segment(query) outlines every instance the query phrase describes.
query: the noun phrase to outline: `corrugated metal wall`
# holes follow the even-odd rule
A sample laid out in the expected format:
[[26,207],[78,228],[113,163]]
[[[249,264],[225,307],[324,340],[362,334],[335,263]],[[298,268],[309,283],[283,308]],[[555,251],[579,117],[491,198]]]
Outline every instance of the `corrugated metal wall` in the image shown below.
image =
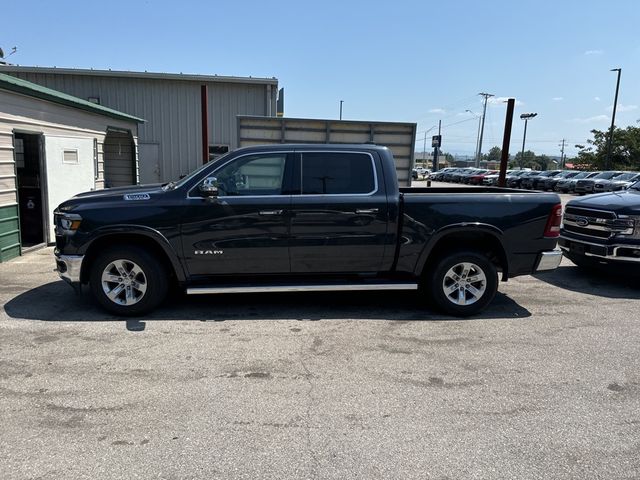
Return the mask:
[[[228,145],[231,149],[238,148],[236,115],[275,115],[275,88],[270,85],[247,83],[200,82],[191,80],[152,79],[129,77],[8,71],[11,75],[85,99],[98,96],[102,105],[145,119],[147,122],[139,126],[138,143],[159,144],[159,168],[161,181],[174,180],[200,166],[202,157],[200,107],[200,87],[203,83],[208,86],[209,109],[209,144],[214,145]],[[139,162],[152,161],[141,157]],[[140,182],[151,181],[142,177]],[[148,170],[141,166],[140,172]]]
[[351,121],[274,117],[270,118],[246,116],[239,116],[237,126],[239,134],[240,146],[285,143],[327,143],[358,144],[372,142],[378,145],[386,146],[392,151],[395,161],[399,184],[403,186],[410,186],[411,182],[410,172],[414,162],[414,148],[417,124],[413,123],[381,122]]

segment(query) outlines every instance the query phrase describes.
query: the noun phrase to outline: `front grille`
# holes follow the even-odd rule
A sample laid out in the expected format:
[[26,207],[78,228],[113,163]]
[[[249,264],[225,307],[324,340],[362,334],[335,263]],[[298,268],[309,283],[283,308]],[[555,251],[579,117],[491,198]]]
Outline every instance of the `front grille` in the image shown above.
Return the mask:
[[564,228],[566,231],[577,234],[587,236],[603,239],[607,239],[612,236],[612,232],[601,230],[603,231],[596,230],[586,227],[581,227],[568,223],[565,220]]
[[635,224],[632,219],[624,218],[620,218],[613,212],[585,208],[573,207],[567,207],[563,219],[563,226],[566,231],[585,236],[601,239],[608,239],[617,234],[633,234]]

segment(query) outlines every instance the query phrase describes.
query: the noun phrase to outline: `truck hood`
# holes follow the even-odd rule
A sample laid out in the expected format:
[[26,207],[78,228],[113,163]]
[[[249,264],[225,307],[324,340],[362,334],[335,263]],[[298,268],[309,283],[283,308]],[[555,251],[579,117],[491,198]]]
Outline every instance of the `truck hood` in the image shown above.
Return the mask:
[[80,193],[71,198],[59,205],[58,209],[62,211],[72,211],[79,207],[102,203],[124,202],[128,204],[131,202],[146,201],[152,200],[165,193],[162,188],[162,184],[149,184],[143,185],[109,188]]
[[127,194],[148,193],[158,193],[162,192],[162,184],[158,183],[159,184],[151,184],[130,186],[109,188],[98,190],[94,190],[77,194],[73,198],[103,197],[123,196]]
[[582,208],[591,208],[603,210],[612,211],[618,214],[627,215],[640,215],[640,191],[634,190],[627,190],[622,192],[615,192],[592,195],[579,199],[571,200],[567,205]]

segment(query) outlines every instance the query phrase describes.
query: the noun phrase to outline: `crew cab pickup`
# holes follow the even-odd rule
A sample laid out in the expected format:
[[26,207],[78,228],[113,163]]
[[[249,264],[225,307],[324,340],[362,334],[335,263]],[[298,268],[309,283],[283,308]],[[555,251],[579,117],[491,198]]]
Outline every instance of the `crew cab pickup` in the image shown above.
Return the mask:
[[55,212],[56,238],[55,256],[59,275],[77,288],[87,283],[99,305],[117,315],[141,315],[160,305],[172,284],[191,294],[297,291],[418,289],[443,311],[456,316],[473,315],[487,306],[496,295],[499,273],[503,279],[558,267],[562,254],[556,247],[562,212],[558,195],[497,188],[398,188],[395,160],[386,146],[341,144],[255,146],[239,149],[204,165],[178,182],[107,189],[80,194],[61,204]]
[[559,243],[566,256],[578,266],[590,268],[596,267],[621,269],[625,267],[631,273],[637,273],[640,265],[640,182],[637,182],[624,191],[591,195],[587,197],[570,201],[566,206]]

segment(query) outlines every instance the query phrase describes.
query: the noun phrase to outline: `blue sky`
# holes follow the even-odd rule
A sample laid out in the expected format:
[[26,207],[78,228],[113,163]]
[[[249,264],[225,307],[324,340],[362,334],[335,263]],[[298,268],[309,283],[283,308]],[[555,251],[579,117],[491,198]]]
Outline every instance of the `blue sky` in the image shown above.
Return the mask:
[[[558,155],[560,139],[567,138],[569,155],[575,152],[574,144],[585,142],[591,128],[607,129],[615,86],[614,67],[623,68],[617,126],[636,125],[640,115],[640,5],[637,1],[471,1],[411,2],[395,1],[251,2],[136,1],[82,2],[25,1],[4,3],[0,45],[7,53],[15,44],[19,51],[9,59],[16,64],[29,65],[277,77],[286,91],[286,115],[296,117],[337,118],[340,99],[344,100],[344,119],[418,122],[418,137],[443,119],[443,151],[474,152],[478,124],[465,110],[482,111],[478,92],[495,93],[497,100],[489,106],[483,151],[502,142],[505,106],[500,99],[512,96],[517,99],[516,115],[536,111],[539,116],[529,123],[527,147],[541,153]],[[515,117],[511,153],[521,149],[523,122]]]

